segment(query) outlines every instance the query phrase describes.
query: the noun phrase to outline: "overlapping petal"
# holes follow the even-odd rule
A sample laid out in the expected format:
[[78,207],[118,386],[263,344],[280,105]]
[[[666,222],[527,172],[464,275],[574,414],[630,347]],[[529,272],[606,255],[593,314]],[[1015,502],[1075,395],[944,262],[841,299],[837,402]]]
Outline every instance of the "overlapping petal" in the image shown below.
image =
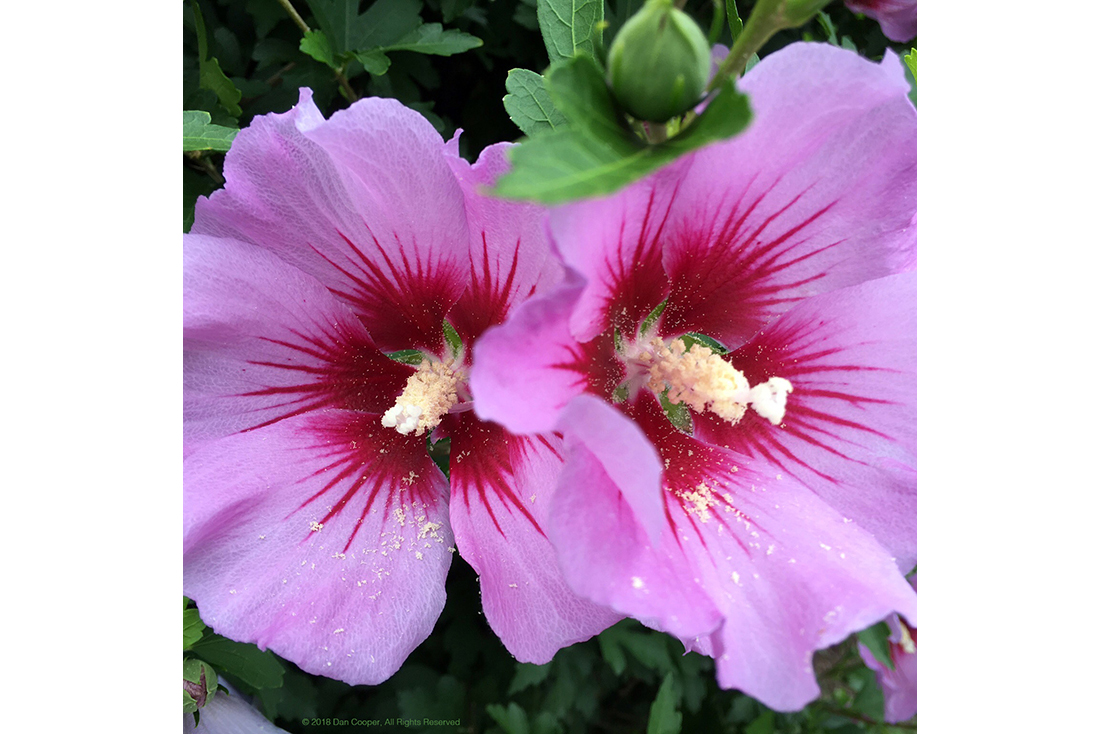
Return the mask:
[[[869,668],[875,671],[876,677],[884,695],[884,721],[894,723],[910,720],[917,712],[917,630],[906,621],[892,614],[886,621],[891,631],[888,648],[893,670],[881,662],[863,644],[859,646],[860,655]],[[917,574],[909,581],[917,589]]]
[[377,344],[385,350],[413,348],[441,349],[443,317],[466,288],[469,251],[464,196],[449,167],[441,137],[423,117],[392,99],[367,99],[324,120],[305,89],[298,105],[287,113],[259,117],[237,137],[225,163],[226,187],[197,203],[193,233],[236,238],[267,249],[321,281],[362,319]]
[[451,561],[452,537],[447,523],[447,481],[424,451],[423,440],[382,428],[378,414],[333,409],[299,416],[204,444],[186,459],[184,494],[184,593],[197,601],[205,620],[218,634],[271,649],[310,672],[336,677],[354,684],[377,683],[389,677],[431,630],[444,604],[444,581]]
[[468,412],[451,418],[446,430],[451,439],[451,519],[460,554],[479,574],[482,600],[487,620],[510,652],[523,662],[547,663],[561,647],[590,638],[618,620],[621,616],[578,595],[566,584],[545,528],[562,464],[562,440],[554,435],[513,436],[499,426],[481,421]]

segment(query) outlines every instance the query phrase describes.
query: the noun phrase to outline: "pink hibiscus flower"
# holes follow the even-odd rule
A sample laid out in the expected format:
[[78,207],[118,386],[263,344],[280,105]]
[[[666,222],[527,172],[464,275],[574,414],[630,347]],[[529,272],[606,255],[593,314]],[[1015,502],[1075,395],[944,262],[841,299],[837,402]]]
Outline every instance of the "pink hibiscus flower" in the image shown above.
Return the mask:
[[880,25],[885,36],[893,41],[908,42],[917,36],[917,0],[845,0],[845,4],[853,12],[865,14],[879,21]]
[[[849,52],[822,45],[796,44],[766,58],[745,77],[741,88],[750,95],[756,121],[744,135],[709,147],[608,198],[561,207],[550,213],[551,236],[569,271],[556,290],[523,304],[502,327],[488,331],[476,347],[471,384],[478,414],[518,433],[563,432],[567,458],[546,526],[568,583],[582,596],[682,638],[689,647],[716,657],[720,685],[742,689],[777,710],[796,710],[818,695],[811,654],[897,611],[915,620],[915,595],[902,575],[915,560],[915,239],[916,119],[900,63],[892,53],[877,65]],[[730,349],[708,348],[693,335],[705,335]]]
[[[380,682],[390,676],[430,632],[444,604],[444,582],[455,546],[480,575],[486,617],[510,651],[523,661],[544,663],[562,646],[590,637],[620,617],[572,594],[561,576],[543,528],[562,454],[560,436],[515,437],[473,415],[467,381],[471,345],[524,299],[559,281],[562,269],[549,254],[540,207],[488,199],[477,192],[504,171],[503,145],[487,149],[473,167],[457,156],[457,139],[445,144],[425,118],[392,100],[366,99],[325,121],[306,90],[291,112],[260,117],[240,133],[225,161],[226,187],[197,205],[195,227],[184,239],[184,593],[197,602],[207,624],[222,635],[270,648],[308,671],[356,684]],[[451,438],[451,483],[428,456],[427,440]],[[386,355],[412,349],[422,361],[413,365]],[[445,319],[462,339],[462,348],[445,337]]]

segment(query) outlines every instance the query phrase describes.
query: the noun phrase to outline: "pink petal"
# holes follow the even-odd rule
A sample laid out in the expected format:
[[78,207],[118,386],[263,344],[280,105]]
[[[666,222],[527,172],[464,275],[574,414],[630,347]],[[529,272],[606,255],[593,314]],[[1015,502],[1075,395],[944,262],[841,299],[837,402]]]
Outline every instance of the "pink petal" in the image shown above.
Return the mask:
[[908,42],[917,36],[917,0],[844,0],[851,12],[863,13],[879,21],[884,35],[891,40],[898,42]]
[[630,339],[639,325],[668,295],[668,284],[661,262],[663,241],[666,236],[670,202],[676,194],[678,183],[687,162],[683,159],[610,197],[582,202],[552,210],[550,217],[550,225],[554,241],[566,265],[582,275],[587,282],[570,321],[573,335],[583,343],[615,327]]
[[313,104],[309,90],[303,90],[299,104],[287,113],[261,116],[239,134],[225,164],[226,187],[197,204],[193,233],[231,237],[260,245],[319,279],[363,320],[377,344],[387,350],[442,347],[441,320],[466,286],[468,245],[464,234],[467,230],[462,192],[447,164],[442,139],[422,116],[390,99],[365,99],[325,121]]
[[218,634],[271,649],[309,672],[338,678],[352,684],[375,684],[389,677],[431,630],[444,604],[444,582],[451,560],[452,535],[447,524],[446,480],[424,451],[423,440],[382,428],[379,415],[336,410],[290,418],[266,427],[206,443],[187,458],[184,467],[184,593],[196,601],[205,620]]
[[513,437],[499,426],[481,421],[468,412],[451,418],[451,518],[460,554],[479,574],[483,607],[488,621],[510,652],[522,662],[547,663],[560,648],[589,638],[619,620],[621,616],[577,596],[568,587],[557,564],[554,551],[543,530],[562,463],[560,438],[552,436]]
[[448,317],[465,343],[470,344],[488,328],[502,323],[515,306],[536,293],[543,292],[562,279],[562,268],[557,258],[551,255],[544,223],[545,208],[537,205],[508,201],[486,196],[482,192],[492,186],[497,178],[510,168],[504,154],[510,144],[498,144],[485,149],[473,167],[460,157],[447,158],[465,194],[471,246],[470,281],[466,291],[451,310]]
[[262,249],[246,243],[197,235],[184,235],[184,411],[185,439],[192,442],[215,438],[321,408],[343,408],[383,413],[401,392],[412,368],[389,359],[377,350],[360,321],[317,280]]
[[673,428],[648,395],[636,405],[635,415],[665,462],[664,480],[670,523],[693,572],[725,618],[722,627],[710,637],[721,687],[741,689],[775,710],[793,711],[801,708],[819,694],[812,667],[812,652],[834,644],[897,610],[915,619],[916,596],[884,549],[853,523],[845,523],[841,516],[793,478],[771,474],[768,466],[747,462],[730,451],[703,443]]
[[903,273],[805,300],[727,358],[755,385],[776,376],[788,379],[793,385],[782,426],[776,427],[750,410],[736,426],[706,415],[695,415],[696,436],[767,463],[777,472],[797,478],[824,501],[869,532],[896,557],[899,567],[906,572],[916,563],[916,273]]
[[621,364],[615,357],[612,339],[606,335],[580,344],[569,330],[569,316],[584,288],[583,281],[572,271],[567,271],[566,281],[548,295],[534,298],[522,304],[503,326],[488,330],[475,345],[470,384],[475,400],[475,411],[479,417],[497,422],[516,433],[545,433],[556,429],[562,411],[572,398],[587,391],[608,398],[624,376]]
[[760,327],[804,297],[901,271],[911,263],[915,244],[916,162],[916,117],[899,60],[889,51],[881,64],[872,63],[851,52],[826,45],[798,43],[766,57],[746,77],[741,88],[750,95],[755,120],[744,134],[695,154],[682,178],[665,228],[663,264],[672,283],[662,325],[662,334],[705,333],[734,348],[747,341]]
[[587,395],[575,398],[561,420],[566,434],[566,460],[551,507],[547,530],[568,583],[580,595],[682,638],[710,633],[719,623],[720,617],[677,545],[667,521],[661,489],[661,465],[651,446],[629,419],[600,400]]

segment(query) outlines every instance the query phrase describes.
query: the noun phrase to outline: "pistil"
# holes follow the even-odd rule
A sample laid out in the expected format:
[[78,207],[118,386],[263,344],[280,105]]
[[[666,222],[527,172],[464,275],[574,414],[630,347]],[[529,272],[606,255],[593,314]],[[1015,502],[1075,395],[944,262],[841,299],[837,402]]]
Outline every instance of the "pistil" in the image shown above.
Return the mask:
[[415,373],[409,377],[404,391],[397,399],[395,405],[384,413],[381,420],[383,426],[395,429],[404,436],[414,432],[419,436],[435,427],[458,401],[459,376],[448,364],[425,358]]
[[688,349],[680,339],[667,344],[660,340],[654,340],[635,357],[648,371],[647,387],[658,394],[668,389],[667,398],[671,404],[684,403],[697,412],[710,411],[733,425],[740,421],[749,405],[760,415],[776,426],[782,421],[785,414],[787,395],[794,390],[792,384],[784,378],[774,377],[763,383],[752,386],[743,374],[711,349],[697,342]]

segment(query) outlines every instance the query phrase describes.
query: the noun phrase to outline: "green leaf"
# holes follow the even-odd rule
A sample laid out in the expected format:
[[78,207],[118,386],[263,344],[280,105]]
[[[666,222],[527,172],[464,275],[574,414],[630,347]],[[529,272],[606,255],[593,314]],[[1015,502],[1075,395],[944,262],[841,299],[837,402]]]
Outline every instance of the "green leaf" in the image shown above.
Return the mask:
[[512,701],[506,708],[498,704],[490,704],[486,706],[486,711],[507,734],[530,734],[526,712]]
[[745,734],[772,734],[775,730],[775,716],[774,712],[770,710],[766,710],[750,723],[745,729]]
[[890,670],[894,670],[894,665],[890,655],[889,626],[884,622],[880,622],[858,633],[858,640],[871,652],[875,659],[884,665]]
[[183,169],[183,231],[188,232],[193,224],[196,201],[199,196],[208,196],[218,187],[210,176],[196,171],[185,165]]
[[509,696],[541,683],[546,679],[549,674],[551,667],[551,663],[539,665],[524,663],[517,663],[515,675],[509,687],[508,692]]
[[206,627],[201,618],[197,609],[193,608],[183,610],[183,650],[186,651],[192,647],[194,643],[201,639],[203,632]]
[[682,714],[678,711],[680,696],[673,674],[669,672],[666,676],[650,709],[650,714],[647,726],[646,734],[679,734],[682,726]]
[[604,658],[617,674],[625,670],[625,658],[622,651],[626,650],[646,668],[663,675],[673,671],[674,667],[664,635],[647,630],[632,622],[622,622],[601,633],[598,638],[600,647]]
[[358,14],[359,0],[307,0],[316,21],[330,42],[335,55],[366,51],[394,43],[413,32],[423,23],[420,17],[421,0],[376,0],[363,15]]
[[913,77],[915,83],[917,79],[917,49],[913,48],[910,52],[903,57],[905,63]]
[[198,53],[200,88],[211,90],[216,94],[220,104],[235,118],[241,115],[242,111],[238,104],[242,96],[240,92],[223,72],[216,58],[208,58],[208,43],[205,26],[197,1],[192,0],[192,8],[194,13],[199,50]]
[[557,110],[545,86],[545,80],[543,76],[527,69],[511,69],[508,74],[505,85],[508,92],[503,99],[505,109],[514,123],[526,135],[531,136],[543,131],[556,129],[566,124],[564,116]]
[[482,46],[482,40],[474,36],[456,29],[443,30],[442,25],[438,23],[429,23],[419,27],[394,43],[382,47],[387,51],[405,50],[434,55],[448,56]]
[[218,635],[209,635],[193,645],[191,651],[196,656],[216,667],[220,670],[237,678],[256,689],[277,688],[282,685],[284,670],[282,665],[271,651],[261,651],[254,645],[235,642]]
[[743,23],[738,13],[736,5],[736,0],[726,0],[726,12],[731,34],[731,47],[743,29]]
[[703,113],[679,135],[657,145],[646,145],[628,130],[614,104],[596,62],[590,56],[581,55],[553,65],[547,78],[548,89],[555,104],[568,121],[568,126],[545,131],[509,150],[513,169],[500,179],[493,193],[501,197],[558,203],[584,197],[609,194],[671,162],[682,155],[712,142],[730,137],[744,129],[752,118],[747,98],[735,89],[733,80],[727,80]]
[[183,115],[183,152],[209,150],[220,152],[225,152],[229,150],[231,143],[239,131],[233,128],[211,124],[211,116],[208,112],[199,110],[184,110]]
[[304,33],[299,45],[300,50],[316,60],[334,69],[338,69],[339,65],[335,59],[330,41],[323,31],[317,30],[309,30]]
[[389,68],[391,63],[389,59],[382,50],[377,49],[366,52],[356,52],[354,55],[363,65],[366,70],[370,73],[377,76],[384,75]]
[[537,0],[537,16],[542,36],[551,62],[569,58],[579,51],[595,56],[596,44],[602,35],[599,25],[603,18],[603,0]]

